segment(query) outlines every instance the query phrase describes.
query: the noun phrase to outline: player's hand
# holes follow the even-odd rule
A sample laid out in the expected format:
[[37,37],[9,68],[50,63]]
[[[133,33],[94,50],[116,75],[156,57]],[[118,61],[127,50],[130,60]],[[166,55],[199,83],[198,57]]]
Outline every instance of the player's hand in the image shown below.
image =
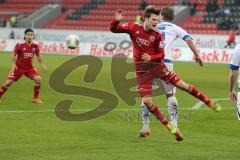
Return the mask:
[[115,20],[120,21],[122,20],[124,16],[121,9],[117,10],[117,11],[115,15]]
[[235,91],[231,91],[233,92],[230,92],[230,99],[233,105],[234,104],[235,105],[237,101],[237,95]]
[[151,61],[151,56],[149,54],[145,53],[144,53],[141,58],[145,61]]
[[44,65],[42,65],[42,68],[44,72],[47,72],[47,67]]
[[202,67],[203,66],[203,62],[201,58],[199,57],[195,57],[195,58],[196,63],[200,64],[198,65]]

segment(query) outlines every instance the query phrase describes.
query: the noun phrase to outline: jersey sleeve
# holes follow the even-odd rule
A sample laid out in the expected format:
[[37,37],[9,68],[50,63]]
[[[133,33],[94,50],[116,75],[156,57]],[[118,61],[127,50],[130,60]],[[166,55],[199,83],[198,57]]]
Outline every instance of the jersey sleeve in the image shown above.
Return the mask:
[[130,34],[133,28],[134,24],[135,23],[130,23],[130,22],[122,24],[121,25],[120,21],[113,20],[111,23],[111,24],[110,28],[111,32],[116,33],[128,33]]
[[182,40],[186,41],[193,38],[185,31],[185,30],[178,26],[175,26],[174,30],[175,30],[176,37],[180,37]]
[[240,59],[240,46],[238,46],[236,47],[235,48],[233,52],[233,56],[230,64],[229,67],[231,70],[238,70],[239,68],[240,63],[239,65],[240,61],[239,63]]
[[18,42],[15,46],[13,51],[16,55],[19,54],[20,50],[20,44]]

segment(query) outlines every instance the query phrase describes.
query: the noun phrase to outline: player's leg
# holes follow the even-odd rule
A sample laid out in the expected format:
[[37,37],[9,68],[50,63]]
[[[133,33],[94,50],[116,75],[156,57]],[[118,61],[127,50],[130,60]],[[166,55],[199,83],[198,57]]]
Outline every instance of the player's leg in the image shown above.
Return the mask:
[[14,81],[15,80],[9,79],[1,86],[0,93],[0,100],[1,102],[1,98],[8,89],[9,86],[10,88],[10,86]]
[[139,137],[145,137],[150,135],[151,133],[150,127],[149,125],[149,121],[150,113],[147,106],[142,102],[141,109],[142,122],[143,126],[139,134]]
[[10,72],[8,76],[8,78],[5,83],[1,86],[0,93],[0,100],[1,98],[8,89],[13,82],[16,81],[21,78],[21,77],[24,73],[22,70],[16,69],[14,71],[10,71]]
[[41,79],[40,75],[37,75],[33,77],[34,82],[35,80],[34,89],[33,102],[36,103],[42,103],[42,101],[39,97],[39,94],[41,86]]
[[239,121],[240,119],[240,92],[238,92],[237,106],[237,117]]
[[170,94],[166,94],[167,102],[168,112],[170,116],[170,120],[172,124],[176,127],[178,127],[178,102],[174,93]]
[[188,84],[181,80],[177,81],[176,83],[172,81],[170,82],[172,83],[177,87],[189,93],[195,97],[202,101],[211,108],[218,112],[222,111],[221,110],[221,106],[218,104],[212,102],[208,97],[195,87],[192,85]]
[[41,86],[41,77],[37,71],[36,69],[32,69],[28,71],[25,73],[26,76],[34,80],[35,84],[34,85],[34,89],[33,87],[34,92],[32,102],[34,103],[38,103],[38,104],[42,103],[42,101],[39,97],[39,94]]
[[171,124],[167,119],[161,112],[155,104],[154,104],[150,95],[147,95],[143,97],[142,98],[143,103],[147,106],[149,110],[157,119],[161,121],[161,122],[167,129],[171,134],[175,135],[177,141],[182,141],[183,139],[182,135],[181,134],[174,125]]

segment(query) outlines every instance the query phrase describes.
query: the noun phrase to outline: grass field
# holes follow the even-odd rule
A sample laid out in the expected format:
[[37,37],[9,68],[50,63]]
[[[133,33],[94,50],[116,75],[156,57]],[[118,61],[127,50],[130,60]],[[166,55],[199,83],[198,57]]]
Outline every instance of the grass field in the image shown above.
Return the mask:
[[[48,69],[48,73],[43,73],[37,64],[43,80],[41,93],[41,97],[45,102],[40,105],[32,104],[31,100],[33,92],[33,82],[24,77],[16,83],[12,85],[4,96],[0,105],[0,160],[111,160],[160,160],[164,159],[189,160],[239,160],[240,154],[239,150],[240,140],[240,124],[236,119],[236,113],[235,109],[228,100],[218,101],[223,107],[221,114],[208,109],[204,105],[198,110],[189,110],[199,101],[181,91],[177,90],[177,95],[180,107],[180,120],[179,125],[185,137],[184,141],[179,143],[155,120],[151,121],[152,135],[146,139],[139,139],[137,135],[141,127],[141,122],[139,116],[139,110],[134,110],[140,108],[140,98],[136,106],[130,106],[120,99],[117,108],[108,114],[92,120],[83,122],[69,122],[60,120],[55,114],[54,111],[56,104],[63,99],[70,99],[74,100],[71,110],[81,110],[94,108],[101,101],[82,96],[66,95],[57,92],[50,88],[48,81],[51,74],[58,66],[72,58],[71,56],[42,55]],[[175,62],[175,71],[186,81],[193,84],[205,93],[211,98],[215,99],[228,98],[228,69],[227,65],[217,64],[205,64],[202,69],[193,63]],[[111,58],[103,58],[104,65],[99,76],[95,82],[91,84],[83,83],[82,79],[87,67],[79,68],[72,72],[66,80],[66,83],[70,83],[76,85],[85,85],[92,88],[101,89],[117,96],[110,79],[110,70]],[[6,53],[0,53],[0,84],[4,83],[11,67],[10,62],[10,54]],[[164,96],[154,97],[154,100],[166,115],[166,101]]]

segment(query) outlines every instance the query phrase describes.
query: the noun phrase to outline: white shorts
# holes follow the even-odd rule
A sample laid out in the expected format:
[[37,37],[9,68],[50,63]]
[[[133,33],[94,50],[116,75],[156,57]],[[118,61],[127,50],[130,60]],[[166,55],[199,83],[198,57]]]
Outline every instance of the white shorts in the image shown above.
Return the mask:
[[[167,83],[159,78],[155,78],[157,79],[154,79],[154,85],[153,87],[154,89],[158,87],[155,86],[162,86],[164,94],[175,94],[176,92],[176,87],[170,83]],[[166,66],[169,71],[173,71],[173,63],[165,63]]]

